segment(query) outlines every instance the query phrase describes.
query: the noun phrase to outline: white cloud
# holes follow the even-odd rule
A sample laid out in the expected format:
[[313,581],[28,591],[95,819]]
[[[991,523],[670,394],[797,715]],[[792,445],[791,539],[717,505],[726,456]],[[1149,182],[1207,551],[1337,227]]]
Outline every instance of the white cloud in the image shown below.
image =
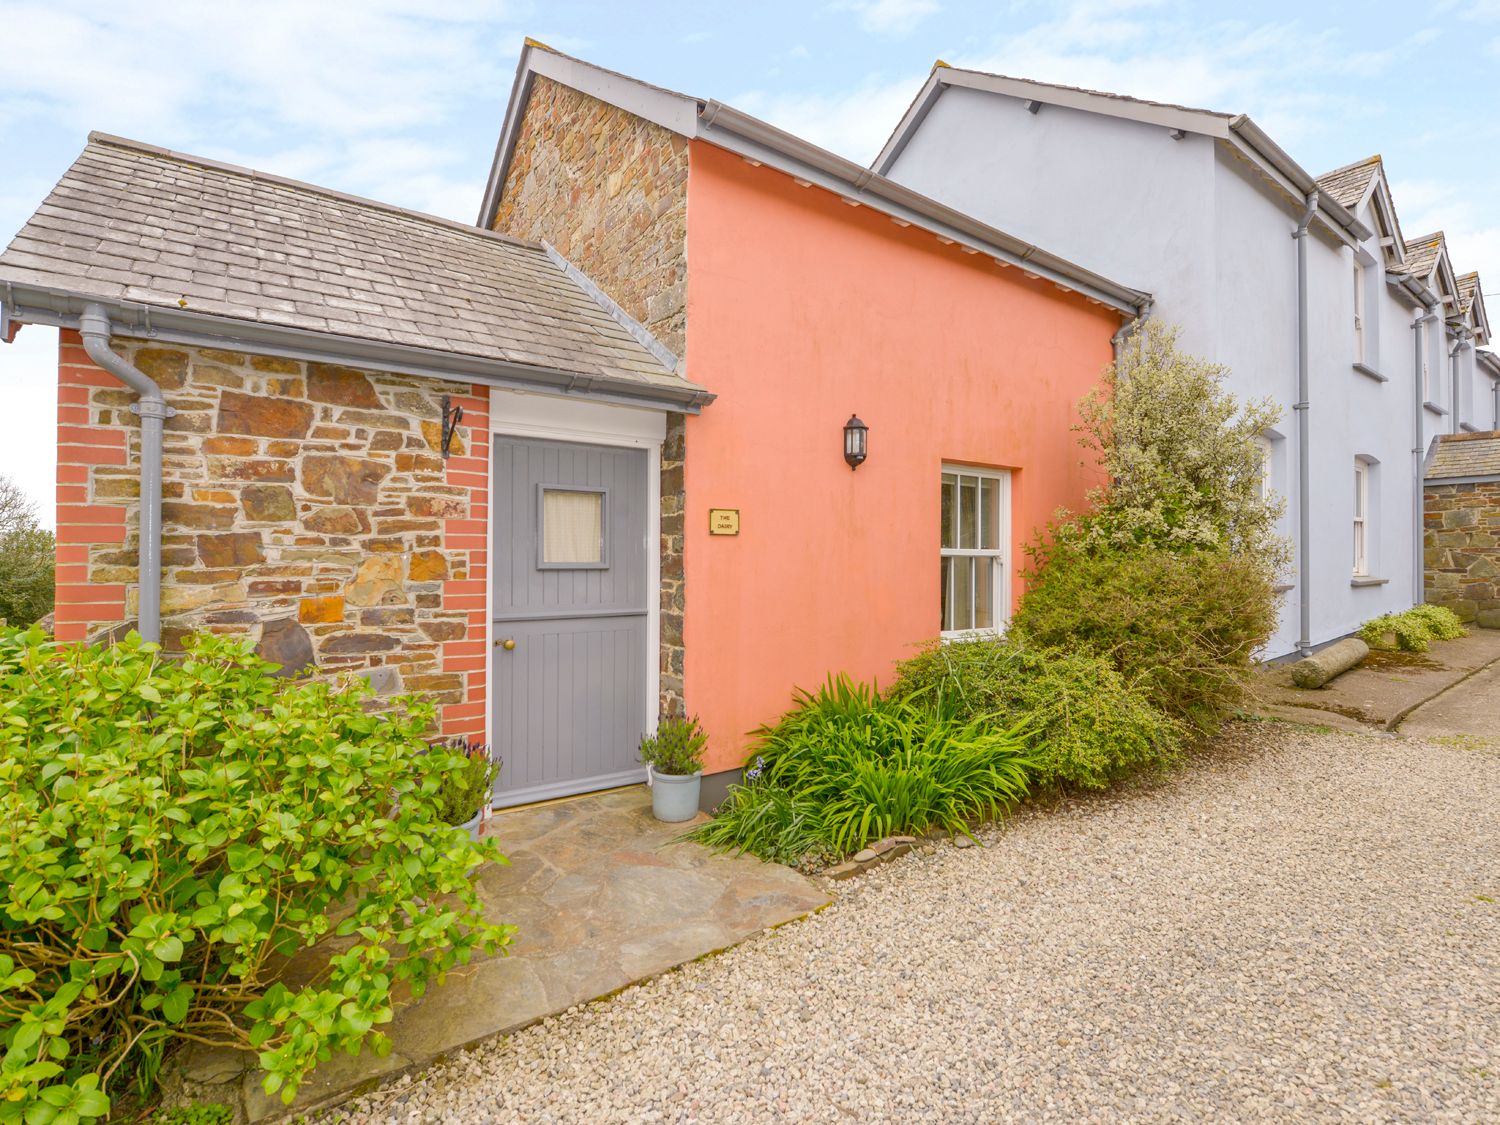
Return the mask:
[[1449,180],[1420,179],[1392,180],[1391,191],[1400,216],[1403,234],[1409,238],[1440,230],[1445,234],[1450,258],[1457,274],[1478,269],[1489,307],[1500,310],[1492,294],[1500,295],[1500,217],[1495,214],[1490,196],[1470,194]]
[[53,329],[35,326],[24,327],[11,345],[0,343],[0,386],[5,387],[6,409],[0,413],[0,475],[10,478],[35,502],[40,519],[48,528],[55,527],[57,331]]
[[871,33],[902,36],[912,32],[923,20],[941,10],[940,4],[935,0],[837,0],[832,6],[834,10],[855,12],[861,29]]
[[732,99],[735,106],[852,160],[867,164],[877,154],[924,80],[925,74],[916,74],[895,81],[872,75],[858,89],[835,95],[814,95],[791,93],[769,93],[759,90],[746,92]]

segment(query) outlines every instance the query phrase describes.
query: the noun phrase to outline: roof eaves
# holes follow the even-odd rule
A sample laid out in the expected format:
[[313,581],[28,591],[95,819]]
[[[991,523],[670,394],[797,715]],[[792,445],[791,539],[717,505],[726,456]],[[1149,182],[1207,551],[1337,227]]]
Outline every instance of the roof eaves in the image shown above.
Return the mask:
[[1130,316],[1141,316],[1153,301],[1150,294],[1120,284],[920,194],[868,169],[723,103],[710,100],[700,116],[699,138],[772,166],[936,234],[988,254],[1000,261],[1110,306]]
[[118,335],[306,360],[336,362],[422,377],[470,379],[490,385],[586,396],[594,399],[694,413],[716,397],[705,388],[664,370],[659,378],[578,372],[542,365],[341,335],[337,333],[255,321],[188,309],[175,309],[45,287],[12,283],[5,286],[5,318],[17,322],[76,329],[85,304],[104,306]]

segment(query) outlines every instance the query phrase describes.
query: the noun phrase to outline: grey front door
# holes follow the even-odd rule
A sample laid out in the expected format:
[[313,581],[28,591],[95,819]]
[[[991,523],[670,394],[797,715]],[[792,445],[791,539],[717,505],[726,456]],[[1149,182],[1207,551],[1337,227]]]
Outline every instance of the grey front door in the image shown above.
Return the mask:
[[496,436],[494,443],[492,582],[493,632],[492,732],[503,766],[495,788],[496,805],[508,805],[635,782],[645,777],[636,751],[646,725],[648,590],[647,456],[645,450]]

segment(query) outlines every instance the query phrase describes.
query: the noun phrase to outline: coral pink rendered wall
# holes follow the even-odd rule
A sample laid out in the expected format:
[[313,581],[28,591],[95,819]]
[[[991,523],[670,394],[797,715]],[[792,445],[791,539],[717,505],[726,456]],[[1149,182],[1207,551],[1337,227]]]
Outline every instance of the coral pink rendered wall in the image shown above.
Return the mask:
[[[709,772],[741,765],[751,728],[782,713],[795,686],[816,687],[831,671],[889,681],[893,663],[939,633],[940,467],[945,461],[1012,469],[1012,558],[1059,506],[1078,506],[1099,474],[1081,467],[1074,408],[1110,361],[1117,314],[912,229],[707,144],[694,142],[689,180],[687,370],[719,397],[688,423],[686,470],[686,702],[710,734]],[[870,426],[868,461],[854,472],[842,460],[842,425],[853,412]],[[708,534],[709,508],[739,508],[742,529],[736,538]]]

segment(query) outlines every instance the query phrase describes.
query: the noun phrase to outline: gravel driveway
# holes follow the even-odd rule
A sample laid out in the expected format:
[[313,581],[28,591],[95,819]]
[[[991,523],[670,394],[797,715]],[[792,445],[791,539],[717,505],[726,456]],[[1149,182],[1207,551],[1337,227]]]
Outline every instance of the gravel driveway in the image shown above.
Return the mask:
[[473,1122],[742,1121],[1500,1121],[1500,754],[1392,738],[1297,733],[1273,724],[1245,724],[1211,755],[1162,783],[1021,816],[985,839],[986,849],[943,847],[906,857],[842,889],[833,907],[719,956],[539,1024],[345,1108],[353,1121]]

